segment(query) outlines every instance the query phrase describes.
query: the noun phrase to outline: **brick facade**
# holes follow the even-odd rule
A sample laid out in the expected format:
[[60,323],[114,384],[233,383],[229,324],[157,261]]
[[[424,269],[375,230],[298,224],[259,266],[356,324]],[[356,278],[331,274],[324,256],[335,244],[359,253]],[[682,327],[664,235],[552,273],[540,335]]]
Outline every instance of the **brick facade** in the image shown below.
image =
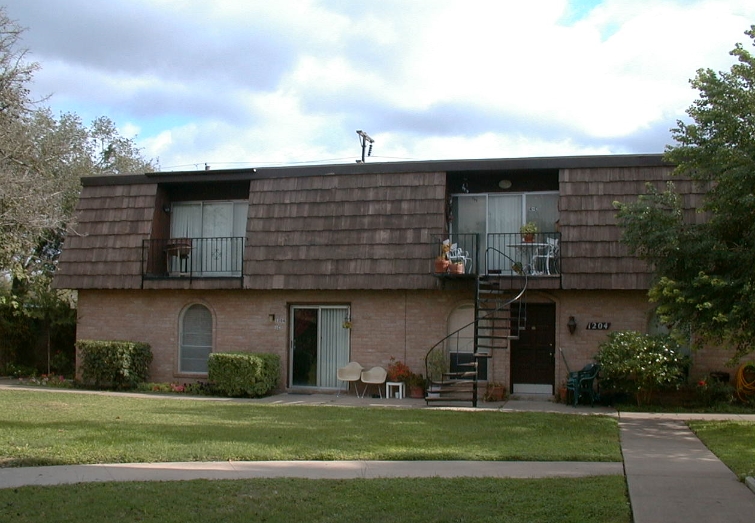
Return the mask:
[[[289,310],[291,305],[329,304],[350,306],[352,323],[351,336],[351,359],[367,367],[376,365],[387,367],[391,357],[404,361],[416,372],[424,373],[424,359],[426,351],[447,334],[448,320],[455,308],[473,300],[473,294],[468,291],[259,291],[239,290],[197,291],[171,290],[161,291],[102,290],[79,292],[78,339],[127,339],[146,342],[152,346],[154,357],[149,380],[159,382],[186,382],[196,380],[196,376],[179,374],[177,365],[180,315],[190,304],[203,303],[214,315],[214,351],[262,351],[277,353],[282,360],[281,389],[288,388],[289,338]],[[564,357],[572,370],[580,368],[594,357],[608,333],[619,330],[649,331],[650,309],[645,293],[640,291],[555,291],[534,293],[528,296],[529,302],[553,302],[556,307],[556,343],[554,384],[558,386],[568,375]],[[694,353],[694,376],[702,376],[713,370],[735,371],[724,366],[729,354],[714,349]],[[498,350],[489,363],[488,379],[509,384],[509,350]],[[585,330],[587,322],[610,322],[610,330]],[[566,325],[571,315],[578,321],[575,333],[570,335]]]

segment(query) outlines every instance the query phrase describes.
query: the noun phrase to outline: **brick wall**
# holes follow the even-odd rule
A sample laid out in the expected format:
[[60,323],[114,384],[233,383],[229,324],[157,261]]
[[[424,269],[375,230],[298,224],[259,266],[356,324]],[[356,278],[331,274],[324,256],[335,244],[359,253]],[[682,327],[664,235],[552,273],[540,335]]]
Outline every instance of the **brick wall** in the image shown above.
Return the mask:
[[351,358],[366,367],[377,365],[387,367],[391,356],[407,362],[414,371],[424,373],[424,355],[431,346],[446,334],[446,323],[448,316],[459,301],[469,298],[469,293],[430,291],[311,291],[291,292],[265,291],[158,291],[103,290],[99,291],[80,291],[79,296],[77,338],[82,339],[120,339],[148,342],[152,347],[154,358],[150,371],[150,380],[159,382],[176,381],[192,381],[192,377],[177,373],[178,333],[181,311],[193,303],[202,303],[210,309],[215,320],[214,351],[264,351],[279,354],[283,365],[281,384],[287,382],[289,335],[289,305],[323,304],[350,305],[352,318],[351,341]]
[[[191,303],[202,303],[210,309],[215,320],[214,345],[216,351],[262,351],[277,353],[282,360],[281,389],[287,384],[289,356],[289,305],[326,304],[350,306],[352,319],[351,340],[351,359],[367,367],[378,365],[387,367],[391,357],[404,361],[416,372],[424,373],[424,357],[429,348],[446,335],[448,319],[455,307],[472,299],[472,291],[280,291],[103,290],[79,292],[79,323],[77,335],[80,339],[124,339],[151,343],[154,356],[150,380],[161,382],[191,382],[193,377],[177,374],[179,316]],[[556,323],[555,386],[559,385],[567,375],[566,365],[558,349],[562,350],[570,369],[576,370],[591,361],[610,332],[629,329],[647,333],[651,307],[644,291],[555,291],[527,293],[529,302],[546,301],[556,303]],[[693,354],[693,377],[703,376],[711,371],[727,370],[734,374],[736,368],[726,368],[725,363],[731,354],[723,350],[709,349]],[[509,384],[509,350],[499,350],[489,362],[489,379]],[[586,330],[587,322],[610,322],[610,330]],[[570,315],[575,317],[577,328],[573,335],[568,332],[567,325]]]

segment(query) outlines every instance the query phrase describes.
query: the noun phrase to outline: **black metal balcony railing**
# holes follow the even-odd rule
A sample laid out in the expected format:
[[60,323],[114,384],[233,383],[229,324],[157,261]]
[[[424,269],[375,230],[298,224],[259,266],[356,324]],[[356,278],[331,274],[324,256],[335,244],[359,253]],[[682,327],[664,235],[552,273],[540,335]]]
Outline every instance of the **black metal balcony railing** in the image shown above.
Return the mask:
[[493,233],[487,235],[487,253],[486,265],[488,274],[525,274],[531,277],[543,277],[560,275],[560,233],[536,233],[526,236],[520,233]]
[[224,237],[222,238],[180,238],[143,240],[142,263],[144,277],[161,278],[204,277],[242,277],[244,237]]
[[434,265],[432,272],[451,275],[468,274],[496,274],[514,276],[525,274],[530,277],[560,276],[561,257],[560,250],[560,233],[551,232],[549,233],[536,233],[530,236],[525,236],[520,233],[462,234],[453,234],[434,238],[434,257],[443,253],[443,244],[445,240],[452,249],[445,257],[452,262],[461,262],[463,270],[459,269],[459,265],[443,268]]

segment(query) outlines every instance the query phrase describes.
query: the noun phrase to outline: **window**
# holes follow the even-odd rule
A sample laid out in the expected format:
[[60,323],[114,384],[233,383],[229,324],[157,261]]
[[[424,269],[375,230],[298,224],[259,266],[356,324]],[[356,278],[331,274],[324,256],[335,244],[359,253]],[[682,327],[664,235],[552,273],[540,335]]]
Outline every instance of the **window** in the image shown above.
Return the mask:
[[209,355],[212,351],[213,339],[213,319],[210,310],[201,304],[195,304],[186,309],[181,319],[180,332],[179,363],[179,373],[200,373],[205,374],[209,371],[207,366]]
[[188,239],[191,243],[190,253],[182,258],[175,257],[171,262],[170,272],[190,273],[199,276],[241,276],[248,202],[242,201],[214,202],[190,202],[174,203],[172,207],[170,239]]
[[460,233],[478,233],[482,234],[509,233],[518,233],[522,223],[533,221],[537,224],[539,231],[546,233],[555,232],[556,222],[559,218],[558,207],[558,193],[552,192],[542,193],[504,194],[474,194],[453,196],[453,211],[454,221],[452,225],[453,232]]
[[[461,304],[453,310],[448,320],[448,330],[449,334],[461,329],[458,334],[452,337],[447,340],[447,347],[450,360],[449,365],[451,372],[462,372],[470,370],[468,364],[475,362],[474,353],[474,334],[475,307],[474,303]],[[487,380],[487,359],[482,358],[477,359],[478,365],[478,379],[483,380]]]
[[533,193],[477,194],[455,195],[452,200],[452,209],[453,221],[451,225],[451,234],[479,234],[479,254],[482,263],[486,263],[487,269],[508,269],[508,265],[502,266],[503,261],[491,256],[491,260],[485,260],[486,248],[492,247],[506,254],[511,259],[516,258],[516,253],[511,251],[510,244],[516,242],[522,225],[527,222],[535,222],[540,233],[544,233],[544,237],[556,237],[556,223],[559,218],[558,205],[559,196],[557,192],[531,192]]

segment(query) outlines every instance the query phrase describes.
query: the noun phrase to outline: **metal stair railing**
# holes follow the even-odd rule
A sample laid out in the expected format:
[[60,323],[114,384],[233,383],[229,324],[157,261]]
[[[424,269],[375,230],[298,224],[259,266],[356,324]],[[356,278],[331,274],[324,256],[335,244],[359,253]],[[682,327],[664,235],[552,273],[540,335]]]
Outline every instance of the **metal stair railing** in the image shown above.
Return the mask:
[[[523,284],[515,296],[505,301],[496,300],[496,307],[479,317],[479,291],[481,279],[487,280],[489,276],[477,276],[476,280],[475,313],[475,320],[459,328],[445,336],[429,349],[425,357],[425,371],[426,385],[438,385],[442,387],[445,384],[463,381],[469,383],[470,380],[464,378],[472,378],[472,396],[471,400],[474,407],[477,407],[478,383],[478,368],[479,364],[478,351],[479,342],[478,327],[481,322],[491,320],[495,315],[523,297],[526,291],[528,279],[526,273],[521,280]],[[448,342],[455,338],[458,351],[461,332],[474,325],[473,360],[472,364],[464,364],[456,366],[468,365],[473,370],[454,373],[449,372],[450,349],[448,350]],[[490,254],[494,252],[513,263],[511,258],[496,248],[488,247],[486,251],[486,263],[489,259]],[[444,398],[448,401],[460,400],[458,398]],[[500,295],[509,290],[501,290]]]

